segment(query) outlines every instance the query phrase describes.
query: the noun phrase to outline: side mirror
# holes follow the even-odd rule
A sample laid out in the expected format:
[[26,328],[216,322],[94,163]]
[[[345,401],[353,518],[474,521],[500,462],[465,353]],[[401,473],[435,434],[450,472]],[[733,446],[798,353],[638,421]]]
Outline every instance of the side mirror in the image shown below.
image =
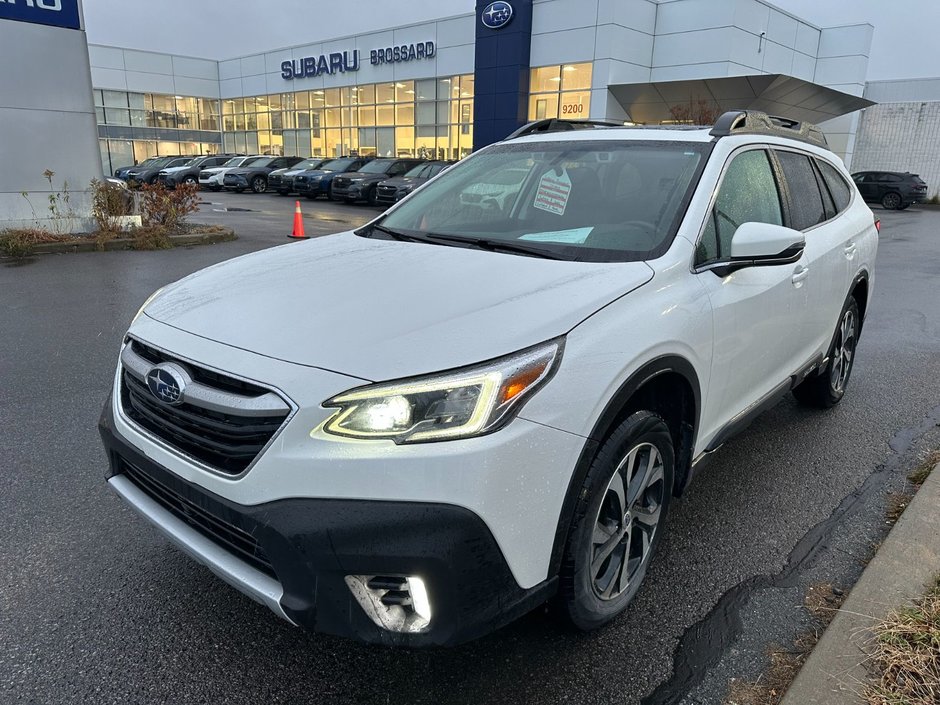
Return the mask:
[[801,232],[782,226],[757,222],[748,222],[739,226],[732,236],[730,260],[712,271],[722,277],[739,269],[756,266],[773,266],[793,263],[799,260],[805,248],[805,237]]

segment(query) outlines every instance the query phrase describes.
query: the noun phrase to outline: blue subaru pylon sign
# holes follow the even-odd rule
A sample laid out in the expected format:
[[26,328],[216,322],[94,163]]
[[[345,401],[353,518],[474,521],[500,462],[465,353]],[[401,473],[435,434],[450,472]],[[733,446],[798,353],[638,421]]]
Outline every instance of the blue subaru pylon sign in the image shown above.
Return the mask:
[[81,29],[79,6],[79,0],[0,0],[0,20],[5,19],[72,29]]

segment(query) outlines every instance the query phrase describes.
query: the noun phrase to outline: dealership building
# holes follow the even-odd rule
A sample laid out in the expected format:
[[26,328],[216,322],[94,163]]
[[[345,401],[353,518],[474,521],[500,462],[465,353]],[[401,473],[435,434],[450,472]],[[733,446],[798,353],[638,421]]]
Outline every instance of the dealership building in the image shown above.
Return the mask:
[[[862,133],[882,138],[895,111],[882,111],[870,119],[862,112],[891,93],[890,87],[866,83],[873,28],[868,23],[822,28],[759,0],[478,0],[473,13],[413,22],[386,30],[305,43],[299,31],[297,45],[218,60],[86,44],[78,0],[0,0],[0,46],[16,51],[27,74],[36,73],[34,84],[15,71],[0,75],[0,92],[7,98],[0,111],[28,112],[35,125],[56,126],[56,136],[22,128],[13,152],[25,162],[13,172],[31,175],[26,184],[0,183],[0,206],[10,206],[6,220],[30,218],[15,196],[25,190],[49,191],[49,183],[30,174],[48,169],[74,178],[73,185],[151,156],[223,152],[334,156],[346,154],[419,156],[454,160],[501,138],[526,121],[548,117],[610,119],[643,124],[708,121],[726,109],[749,108],[822,124],[833,150],[858,169],[856,155],[877,153],[859,141]],[[903,103],[917,103],[916,87],[905,86]],[[929,153],[929,147],[910,145],[911,154]]]

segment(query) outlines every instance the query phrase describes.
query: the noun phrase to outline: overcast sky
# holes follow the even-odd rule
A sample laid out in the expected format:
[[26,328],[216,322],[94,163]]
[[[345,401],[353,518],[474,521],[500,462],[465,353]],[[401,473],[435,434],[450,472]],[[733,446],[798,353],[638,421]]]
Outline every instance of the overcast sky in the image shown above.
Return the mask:
[[[268,50],[470,12],[474,6],[473,0],[409,0],[405,1],[355,0],[345,3],[310,0],[83,0],[88,41],[95,43],[219,59],[235,57]],[[928,0],[910,3],[885,0],[775,0],[775,5],[820,26],[834,26],[868,21],[875,26],[868,80],[940,76],[940,42],[936,36],[940,21],[940,1]]]

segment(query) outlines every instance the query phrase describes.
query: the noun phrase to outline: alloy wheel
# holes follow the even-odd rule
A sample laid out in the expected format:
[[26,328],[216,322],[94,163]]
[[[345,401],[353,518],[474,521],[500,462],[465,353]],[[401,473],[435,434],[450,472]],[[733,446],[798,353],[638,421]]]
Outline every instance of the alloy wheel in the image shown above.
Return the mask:
[[888,193],[883,197],[882,202],[883,207],[887,209],[899,209],[901,202],[901,198],[899,194],[895,193]]
[[664,468],[662,457],[656,447],[648,442],[632,447],[618,465],[609,483],[595,520],[592,543],[590,573],[594,592],[601,600],[613,600],[626,591],[644,567],[651,555],[651,548],[659,523],[665,493]]
[[845,311],[844,315],[839,327],[834,347],[832,363],[830,373],[830,384],[835,392],[843,392],[848,380],[854,357],[857,335],[856,317],[854,311],[850,309]]

